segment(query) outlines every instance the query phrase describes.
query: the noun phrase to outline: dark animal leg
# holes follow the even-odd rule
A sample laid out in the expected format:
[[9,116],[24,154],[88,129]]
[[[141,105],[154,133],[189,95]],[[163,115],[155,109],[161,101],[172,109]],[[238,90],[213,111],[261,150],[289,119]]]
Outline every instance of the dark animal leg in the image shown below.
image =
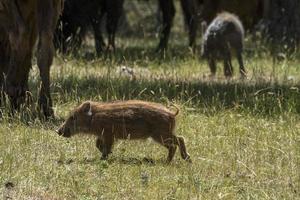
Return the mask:
[[12,108],[17,109],[19,108],[20,104],[24,102],[26,92],[28,89],[27,83],[28,79],[28,75],[31,65],[31,54],[32,56],[31,47],[31,42],[30,34],[26,29],[26,25],[21,16],[15,2],[12,1],[8,3],[9,7],[10,13],[8,18],[12,20],[11,25],[8,29],[8,38],[10,46],[10,55],[7,74],[4,81],[4,87],[5,91],[10,99],[11,105],[12,103]]
[[172,141],[169,145],[167,140],[165,143],[165,145],[168,149],[169,153],[168,151],[168,155],[167,162],[169,163],[171,162],[175,154],[177,147],[177,146],[173,144],[173,143]]
[[62,16],[61,19],[60,18],[59,23],[55,31],[54,38],[54,45],[55,49],[62,53],[62,54],[66,54],[67,53],[67,49],[66,38],[67,38],[71,35],[67,35],[64,26],[65,26],[64,23]]
[[209,76],[214,77],[216,73],[216,64],[214,59],[211,55],[208,59],[209,66],[211,71],[211,75]]
[[53,48],[52,44],[50,44],[52,40],[52,36],[47,33],[43,31],[39,33],[38,54],[38,66],[40,71],[40,75],[42,80],[40,91],[39,104],[46,118],[47,117],[53,116],[52,103],[51,97],[50,94],[50,67],[52,63],[53,55]]
[[168,156],[167,161],[169,164],[172,160],[175,154],[177,147],[177,142],[178,144],[176,136],[170,135],[167,136],[162,136],[152,137],[155,141],[166,147],[168,150]]
[[241,51],[237,51],[237,59],[239,64],[241,77],[244,78],[246,78],[247,74],[245,69],[244,66],[242,55],[242,52]]
[[239,64],[239,69],[241,77],[242,78],[246,78],[247,74],[246,70],[245,69],[242,55],[243,51],[243,39],[240,35],[236,35],[235,37],[240,39],[238,39],[232,42],[232,47],[235,51],[237,58],[237,60]]
[[101,138],[97,138],[96,142],[96,146],[102,154],[101,160],[105,160],[107,159],[109,154],[112,152],[112,148],[114,141],[113,137],[111,136],[105,136],[105,134],[104,136],[105,132],[102,137]]
[[[31,66],[31,60],[32,54],[30,50],[29,43],[30,38],[24,35],[25,36],[21,36],[22,40],[19,44],[18,48],[16,47],[12,47],[15,45],[11,45],[12,49],[11,53],[10,66],[6,79],[6,92],[9,98],[13,109],[19,109],[20,105],[25,102],[26,91],[28,91],[28,77]],[[20,46],[22,46],[22,50],[20,50]]]
[[190,156],[187,152],[184,140],[184,138],[180,136],[177,136],[176,141],[177,141],[177,145],[178,145],[180,150],[181,156],[183,159],[189,162],[191,162]]
[[96,142],[96,146],[101,153],[103,153],[103,142],[101,138],[97,138]]
[[226,48],[226,51],[225,49],[223,53],[224,59],[224,75],[228,78],[232,77],[233,73],[233,69],[231,61],[231,55],[230,50]]
[[161,9],[162,12],[163,22],[162,30],[159,44],[157,48],[157,51],[162,51],[166,50],[168,41],[174,16],[175,16],[175,9],[174,5],[173,0],[159,0],[159,5]]
[[62,34],[61,37],[62,49],[62,53],[65,54],[71,53],[76,56],[77,54],[78,56],[78,51],[81,46],[82,42],[82,38],[84,35],[86,31],[85,29],[75,22],[62,22],[67,24],[63,25],[64,28],[61,33]]
[[52,100],[50,94],[50,67],[52,64],[54,52],[53,39],[53,33],[55,29],[59,14],[62,8],[62,4],[60,0],[54,2],[49,0],[45,1],[39,0],[38,3],[38,32],[39,36],[37,61],[40,72],[40,75],[42,80],[40,92],[39,103],[41,109],[46,118],[54,115],[52,108]]
[[104,11],[100,11],[102,12],[96,15],[98,16],[94,19],[92,19],[92,25],[94,33],[95,41],[95,45],[97,56],[99,57],[102,53],[105,47],[105,43],[102,35],[101,28],[101,22],[104,15]]
[[123,6],[124,0],[115,0],[117,1],[106,0],[107,16],[107,26],[106,26],[108,34],[108,46],[107,50],[110,51],[115,51],[115,36],[117,29],[119,20],[122,14],[123,10]]
[[[1,102],[4,96],[3,97],[4,91],[3,92],[4,87],[3,83],[4,85],[5,74],[7,71],[7,70],[9,63],[9,51],[10,51],[8,43],[9,42],[7,36],[5,35],[0,35],[1,40],[0,41],[0,107],[2,104],[2,102]],[[4,33],[4,31],[0,29],[0,32]]]
[[192,49],[194,52],[196,43],[197,27],[197,5],[198,7],[196,0],[181,0],[181,5],[184,13],[185,19],[185,21],[188,27],[189,35],[189,45]]

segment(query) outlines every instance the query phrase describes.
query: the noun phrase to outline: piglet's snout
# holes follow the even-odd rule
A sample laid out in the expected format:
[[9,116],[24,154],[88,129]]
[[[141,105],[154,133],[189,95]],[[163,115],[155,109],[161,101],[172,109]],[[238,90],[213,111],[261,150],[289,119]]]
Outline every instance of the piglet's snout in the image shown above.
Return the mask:
[[67,128],[63,126],[64,127],[60,127],[60,128],[56,130],[56,133],[58,133],[58,135],[65,137],[70,137],[70,129]]
[[60,128],[55,131],[57,134],[61,136],[62,134],[63,136],[63,133],[62,128]]

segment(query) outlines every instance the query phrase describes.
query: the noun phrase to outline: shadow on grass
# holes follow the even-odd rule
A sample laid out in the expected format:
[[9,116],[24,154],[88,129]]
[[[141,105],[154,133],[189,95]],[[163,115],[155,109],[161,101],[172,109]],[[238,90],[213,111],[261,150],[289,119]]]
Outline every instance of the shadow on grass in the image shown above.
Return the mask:
[[[109,61],[113,61],[119,63],[129,62],[131,63],[142,62],[146,62],[147,60],[154,61],[157,63],[166,63],[174,61],[189,60],[190,58],[204,60],[200,57],[201,51],[201,46],[197,45],[194,51],[189,47],[187,43],[182,42],[172,43],[170,40],[167,50],[163,51],[157,51],[158,40],[154,39],[149,39],[145,41],[141,39],[136,44],[117,46],[115,52],[111,52],[103,51],[101,55],[97,57],[95,49],[93,46],[85,46],[76,51],[76,55],[69,54],[65,56],[71,59],[78,59],[86,61],[91,61],[97,59]],[[269,53],[268,49],[255,47],[256,48],[249,48],[245,49],[244,56],[246,58],[250,57],[251,58],[256,57],[260,58],[264,58]],[[59,57],[64,57],[61,53]],[[125,40],[128,38],[122,38]],[[132,39],[129,40],[132,41]]]
[[198,109],[205,112],[213,112],[225,109],[237,109],[243,111],[248,111],[253,114],[272,115],[287,112],[300,113],[300,95],[299,91],[300,85],[284,84],[266,82],[236,81],[228,81],[226,82],[193,80],[195,81],[158,78],[146,79],[131,81],[127,79],[121,79],[117,78],[109,79],[105,77],[95,78],[91,77],[81,78],[70,76],[55,81],[54,87],[52,89],[55,101],[64,102],[75,100],[81,101],[86,100],[97,100],[106,101],[117,100],[138,99],[165,103],[169,101],[178,101],[182,104]]
[[158,164],[160,165],[165,164],[167,163],[160,160],[156,160],[156,161],[151,158],[147,158],[145,157],[141,159],[133,157],[113,157],[109,159],[108,158],[108,163],[116,163],[124,165],[143,165],[154,166]]
[[[300,114],[300,100],[299,83],[295,84],[283,84],[266,82],[238,81],[216,81],[194,80],[181,80],[153,77],[149,79],[142,79],[133,81],[124,78],[86,77],[81,78],[70,75],[52,81],[51,91],[54,104],[59,109],[62,104],[78,102],[77,104],[85,100],[104,101],[136,99],[158,102],[165,104],[174,101],[186,107],[191,108],[188,112],[200,112],[204,114],[211,115],[229,109],[233,109],[239,112],[244,112],[255,115],[267,116],[271,117],[282,114],[291,113]],[[33,106],[26,108],[12,119],[20,120],[26,124],[31,124],[39,116],[38,111],[34,110],[37,104],[37,93],[38,83],[34,82],[30,82],[30,86],[33,98]],[[50,120],[46,123],[42,121],[46,126],[51,129],[55,126],[59,126],[64,119],[59,118]],[[8,109],[2,106],[1,111],[5,117]]]
[[86,61],[90,61],[95,59],[110,60],[120,63],[125,61],[130,63],[137,62],[144,62],[148,60],[154,61],[158,63],[162,63],[169,62],[176,60],[184,60],[189,59],[195,57],[200,57],[200,51],[198,48],[194,54],[191,49],[186,45],[173,44],[173,45],[169,47],[166,51],[162,51],[160,52],[156,51],[156,46],[135,46],[121,47],[117,48],[114,53],[104,52],[98,58],[93,48],[88,51],[81,50],[77,55],[65,55],[68,57],[77,59],[81,59]]
[[[148,158],[144,157],[145,158],[126,157],[118,157],[112,156],[110,157],[106,160],[105,161],[100,159],[100,155],[99,153],[99,157],[89,158],[85,158],[81,160],[78,161],[78,163],[83,164],[91,164],[89,165],[99,164],[99,162],[103,163],[112,164],[132,165],[138,165],[136,166],[143,165],[153,166],[158,165],[167,165],[166,161],[162,160],[163,159],[157,160],[153,160],[152,158]],[[62,165],[69,165],[77,162],[76,161],[76,160],[70,158],[70,159],[63,160],[59,160],[58,159],[57,164]]]

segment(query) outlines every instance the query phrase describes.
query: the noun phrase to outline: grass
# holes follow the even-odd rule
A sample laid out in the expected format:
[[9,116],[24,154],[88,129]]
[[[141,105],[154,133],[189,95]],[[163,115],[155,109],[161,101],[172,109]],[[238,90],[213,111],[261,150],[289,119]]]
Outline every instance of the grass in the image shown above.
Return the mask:
[[[151,141],[123,141],[116,144],[111,158],[107,161],[101,161],[99,153],[95,147],[93,139],[85,137],[78,137],[68,140],[58,137],[53,131],[52,125],[46,125],[37,122],[29,126],[19,122],[9,123],[4,123],[0,130],[1,134],[1,180],[1,186],[9,181],[16,185],[11,192],[13,199],[98,199],[191,199],[195,198],[212,199],[220,198],[231,199],[295,199],[299,197],[299,118],[296,114],[283,118],[271,119],[238,113],[228,109],[210,116],[200,113],[183,110],[178,120],[177,133],[186,136],[188,149],[193,159],[193,164],[189,164],[181,160],[177,154],[174,161],[171,165],[166,165],[164,161],[167,151]],[[144,161],[144,157],[153,159],[154,163]],[[7,191],[2,188],[4,195]]]
[[[3,195],[16,199],[218,199],[299,199],[300,175],[299,89],[298,60],[288,61],[285,68],[283,63],[276,65],[277,74],[272,78],[272,63],[270,59],[245,57],[250,80],[240,81],[237,73],[232,81],[225,80],[220,69],[217,79],[212,81],[205,76],[209,72],[205,63],[193,57],[187,52],[187,57],[170,57],[164,60],[159,59],[149,60],[125,61],[116,56],[112,61],[104,59],[88,61],[81,59],[68,58],[67,62],[58,57],[52,69],[52,94],[55,103],[54,107],[57,119],[48,121],[43,121],[29,116],[35,112],[21,112],[11,119],[4,108],[0,131],[0,191]],[[102,101],[118,99],[135,99],[135,98],[160,102],[166,105],[171,101],[176,102],[182,110],[177,120],[176,133],[186,138],[188,150],[193,160],[193,164],[189,164],[182,160],[177,153],[173,163],[169,165],[165,164],[167,150],[150,140],[142,141],[120,141],[116,143],[111,157],[106,161],[101,161],[99,153],[94,144],[94,138],[79,136],[69,139],[60,138],[54,131],[75,105],[84,100],[90,99]],[[120,64],[135,68],[137,75],[136,80],[121,76],[117,69]],[[35,98],[39,82],[38,73],[35,68],[31,71],[30,86]],[[286,76],[294,76],[293,80],[288,81]],[[6,187],[10,182],[14,187]],[[108,66],[111,70],[108,78]]]
[[[221,66],[218,67],[218,76],[214,81],[208,78],[209,70],[206,63],[191,53],[185,45],[187,41],[182,41],[183,33],[177,33],[171,40],[170,49],[162,56],[153,53],[157,40],[150,37],[145,40],[139,38],[119,39],[118,44],[119,48],[112,59],[98,58],[85,59],[84,53],[80,52],[81,58],[57,56],[51,71],[52,83],[51,88],[56,119],[45,121],[36,117],[35,105],[39,83],[39,73],[35,65],[30,75],[30,87],[34,100],[29,107],[11,117],[5,106],[1,107],[0,146],[0,198],[25,199],[300,199],[300,92],[300,71],[298,54],[291,59],[275,63],[266,51],[260,49],[253,51],[253,44],[248,41],[245,56],[245,64],[248,71],[248,80],[240,80],[235,61],[235,77],[231,80],[224,79]],[[60,138],[54,131],[61,123],[71,109],[82,101],[88,100],[105,101],[125,99],[140,99],[168,104],[173,101],[179,106],[181,111],[177,119],[176,133],[185,137],[187,148],[193,160],[192,164],[187,163],[180,158],[178,150],[175,159],[169,166],[165,162],[167,150],[150,140],[142,141],[118,141],[115,145],[111,157],[106,161],[100,160],[100,155],[95,146],[95,139],[91,137],[79,136],[69,139]],[[136,77],[134,80],[118,71],[121,65],[134,68]],[[92,47],[87,46],[85,50],[93,51]]]

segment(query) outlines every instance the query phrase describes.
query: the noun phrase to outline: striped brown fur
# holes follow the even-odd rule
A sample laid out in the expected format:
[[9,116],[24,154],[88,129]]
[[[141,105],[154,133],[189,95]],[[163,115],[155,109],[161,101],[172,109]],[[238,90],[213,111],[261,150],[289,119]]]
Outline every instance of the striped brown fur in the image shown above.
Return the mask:
[[170,162],[173,158],[178,145],[180,149],[181,157],[185,160],[190,161],[190,157],[186,150],[185,143],[183,137],[175,136],[175,118],[179,111],[179,110],[175,105],[176,111],[174,112],[160,104],[144,101],[132,100],[130,101],[121,101],[106,103],[101,103],[88,101],[75,108],[67,119],[57,132],[64,137],[70,137],[78,133],[91,134],[97,136],[96,146],[102,153],[102,158],[106,159],[112,148],[114,141],[118,139],[143,139],[150,138],[167,148],[169,152],[167,161]]

